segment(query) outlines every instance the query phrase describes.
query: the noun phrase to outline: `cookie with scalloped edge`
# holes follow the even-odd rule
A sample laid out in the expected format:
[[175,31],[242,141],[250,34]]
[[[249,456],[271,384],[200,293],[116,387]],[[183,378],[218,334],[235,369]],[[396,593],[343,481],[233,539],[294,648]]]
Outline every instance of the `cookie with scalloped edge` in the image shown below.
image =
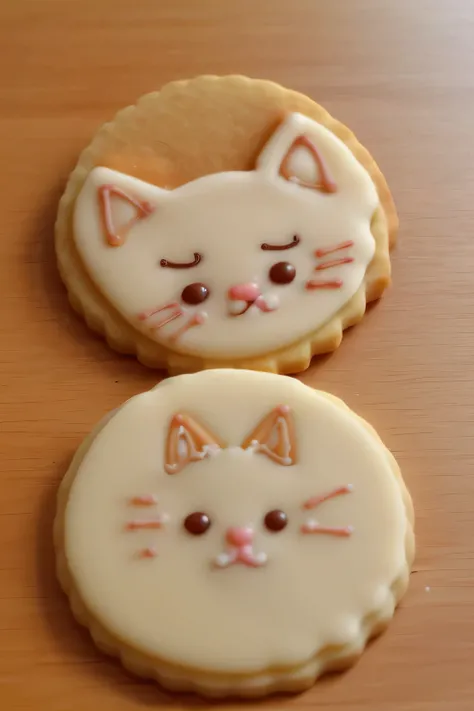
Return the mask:
[[363,318],[367,302],[378,298],[390,282],[389,249],[395,239],[397,216],[385,179],[367,150],[360,145],[352,133],[310,98],[267,81],[238,76],[222,77],[205,76],[172,83],[118,113],[112,122],[104,125],[81,155],[60,202],[56,225],[56,251],[59,268],[72,304],[117,352],[135,354],[142,363],[177,373],[216,367],[247,368],[292,374],[307,369],[313,355],[335,350],[341,342],[343,330]]
[[120,659],[127,669],[173,690],[194,691],[207,696],[261,696],[277,691],[302,692],[325,672],[345,669],[357,660],[369,639],[387,627],[407,587],[414,554],[413,506],[397,464],[372,427],[334,396],[309,388],[295,379],[252,371],[223,369],[173,377],[150,391],[132,398],[102,421],[80,447],[60,487],[55,525],[56,571],[78,621],[88,628],[99,649]]

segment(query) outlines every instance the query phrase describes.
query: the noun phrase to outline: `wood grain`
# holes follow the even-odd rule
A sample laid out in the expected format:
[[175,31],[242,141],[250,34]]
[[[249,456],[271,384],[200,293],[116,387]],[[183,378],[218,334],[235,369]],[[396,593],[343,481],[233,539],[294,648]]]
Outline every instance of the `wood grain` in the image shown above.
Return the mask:
[[474,694],[474,512],[474,381],[473,377],[474,147],[472,136],[474,109],[474,5],[468,0],[327,1],[286,0],[134,0],[4,0],[0,5],[0,212],[0,385],[0,453],[0,706],[11,711],[121,711],[146,708],[185,709],[209,704],[164,693],[125,674],[117,663],[101,656],[74,622],[54,577],[51,532],[56,488],[76,446],[100,417],[128,397],[155,384],[158,375],[112,352],[71,313],[55,268],[52,235],[56,205],[70,168],[99,125],[137,97],[172,79],[204,73],[242,73],[276,80],[312,96],[352,129],[378,160],[393,190],[401,218],[400,244],[394,255],[394,286],[332,356],[318,361],[301,379],[337,394],[375,425],[399,460],[417,506],[418,554],[410,590],[389,631],[368,649],[357,666],[341,677],[327,679],[302,697],[266,701],[265,708],[317,708],[323,711],[472,711]]

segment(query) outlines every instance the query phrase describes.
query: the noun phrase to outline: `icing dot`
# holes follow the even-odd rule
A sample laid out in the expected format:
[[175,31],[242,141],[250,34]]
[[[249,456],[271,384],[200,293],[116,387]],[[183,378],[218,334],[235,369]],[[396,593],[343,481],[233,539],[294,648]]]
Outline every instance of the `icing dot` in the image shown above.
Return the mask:
[[288,522],[287,515],[283,511],[279,510],[272,510],[266,514],[264,519],[264,523],[267,529],[273,532],[278,532],[284,529]]
[[193,283],[186,286],[183,290],[181,296],[182,301],[188,304],[192,305],[196,305],[201,303],[205,301],[208,297],[210,292],[208,288],[205,284],[201,283]]
[[140,556],[143,558],[153,558],[157,556],[158,554],[156,549],[152,547],[149,547],[144,549],[140,552]]
[[195,512],[188,515],[184,520],[184,526],[187,531],[193,535],[201,535],[205,533],[209,528],[211,524],[211,521],[207,514],[200,512]]
[[269,277],[271,281],[277,284],[287,284],[293,281],[296,275],[296,270],[294,266],[288,262],[278,262],[271,267],[269,271]]
[[219,567],[225,567],[229,564],[230,560],[230,559],[229,555],[225,553],[221,553],[216,557],[215,561],[215,565]]

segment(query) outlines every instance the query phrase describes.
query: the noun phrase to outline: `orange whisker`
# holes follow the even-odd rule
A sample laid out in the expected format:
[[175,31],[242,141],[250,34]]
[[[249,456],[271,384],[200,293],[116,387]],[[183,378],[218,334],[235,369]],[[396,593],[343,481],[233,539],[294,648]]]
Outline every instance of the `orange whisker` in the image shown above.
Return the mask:
[[144,529],[158,529],[162,528],[163,524],[163,519],[151,519],[149,520],[133,520],[126,523],[126,530],[131,531],[139,530]]
[[157,498],[153,495],[145,495],[141,496],[135,496],[130,500],[130,504],[136,506],[150,506],[154,505],[158,503]]
[[301,528],[302,533],[311,534],[321,534],[332,535],[338,537],[349,537],[353,533],[353,529],[349,526],[341,528],[326,527],[318,525],[307,524],[303,524]]
[[340,280],[326,281],[317,281],[311,280],[306,283],[305,288],[309,290],[318,289],[338,289],[342,287],[344,283]]
[[331,499],[336,497],[347,493],[351,493],[353,489],[351,485],[343,485],[325,494],[320,495],[312,497],[303,503],[303,509],[311,509],[315,508],[324,502]]
[[335,246],[330,248],[322,248],[315,251],[314,253],[316,257],[320,258],[341,250],[348,249],[354,245],[354,241],[347,241]]
[[140,551],[140,557],[145,558],[153,558],[157,556],[158,554],[156,549],[151,547],[149,547]]
[[354,258],[350,257],[344,257],[346,258],[337,259],[319,264],[315,269],[315,271],[319,271],[331,268],[337,266],[346,264],[354,262]]

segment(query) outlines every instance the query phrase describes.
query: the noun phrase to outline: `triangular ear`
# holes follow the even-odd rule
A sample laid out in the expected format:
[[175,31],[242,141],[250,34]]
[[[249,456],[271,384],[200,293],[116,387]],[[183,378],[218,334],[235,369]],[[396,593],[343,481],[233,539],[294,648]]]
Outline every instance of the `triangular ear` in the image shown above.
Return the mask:
[[175,474],[179,472],[189,463],[201,460],[225,448],[225,445],[206,428],[195,419],[188,415],[182,414],[175,414],[170,421],[167,437],[164,469],[169,474]]
[[97,189],[104,229],[109,245],[114,246],[120,246],[129,230],[139,221],[152,213],[154,208],[146,201],[139,200],[137,197],[113,184],[102,184]]
[[337,191],[337,187],[331,176],[322,156],[315,143],[308,135],[314,134],[314,126],[318,125],[309,118],[297,113],[293,113],[280,125],[264,148],[257,161],[257,169],[262,170],[274,175],[279,175],[286,180],[303,187],[327,193],[333,193]]
[[[287,180],[294,182],[300,186],[313,189],[328,193],[336,192],[337,188],[335,183],[330,177],[321,155],[313,142],[305,136],[301,135],[294,140],[284,157],[280,165],[280,175]],[[303,176],[306,167],[298,165],[295,153],[301,149],[307,152],[306,164],[311,161],[312,165],[308,166],[308,173],[315,173],[314,177],[310,176],[306,179],[299,177],[298,173]]]
[[242,445],[242,449],[252,449],[256,452],[264,454],[280,465],[290,466],[296,462],[296,445],[293,418],[289,406],[285,405],[280,405],[265,416],[253,431],[244,441]]

